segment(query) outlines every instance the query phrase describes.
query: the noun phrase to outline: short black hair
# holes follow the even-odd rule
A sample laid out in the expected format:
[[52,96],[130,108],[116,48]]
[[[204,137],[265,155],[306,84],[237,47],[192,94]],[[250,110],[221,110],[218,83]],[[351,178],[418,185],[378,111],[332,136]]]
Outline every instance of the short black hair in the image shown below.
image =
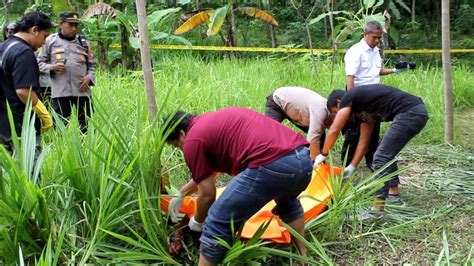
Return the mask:
[[17,28],[16,28],[18,32],[26,32],[31,28],[35,26],[37,26],[40,31],[44,30],[48,30],[52,28],[53,26],[48,16],[41,12],[35,11],[36,12],[31,12],[26,14],[22,18],[17,24]]
[[190,121],[196,116],[180,110],[176,112],[174,112],[165,117],[164,122],[164,128],[165,126],[163,133],[166,134],[170,132],[166,139],[167,142],[171,141],[178,140],[180,135],[180,130],[187,132]]
[[339,90],[333,90],[329,96],[327,102],[327,107],[330,111],[333,107],[337,107],[337,100],[341,100],[347,91],[343,90],[337,89]]

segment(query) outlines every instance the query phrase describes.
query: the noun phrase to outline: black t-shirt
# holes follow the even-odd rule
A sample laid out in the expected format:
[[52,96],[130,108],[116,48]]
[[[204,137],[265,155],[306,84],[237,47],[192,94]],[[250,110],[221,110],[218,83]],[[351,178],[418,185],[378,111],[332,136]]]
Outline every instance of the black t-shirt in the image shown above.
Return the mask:
[[[7,110],[7,101],[12,112],[16,131],[18,135],[21,135],[21,126],[26,105],[20,99],[17,95],[16,89],[21,88],[30,88],[38,94],[40,89],[39,80],[39,70],[36,58],[33,49],[22,39],[15,36],[10,36],[7,40],[0,44],[0,59],[3,55],[2,67],[0,70],[0,134],[8,138],[11,136],[11,132]],[[39,119],[36,119],[35,124],[36,132],[40,132],[41,125]],[[7,47],[13,42],[18,42],[13,45],[6,52]]]
[[418,97],[405,92],[399,89],[390,86],[379,84],[372,84],[355,87],[346,93],[339,104],[339,109],[346,107],[351,107],[351,113],[353,114],[359,119],[363,121],[392,121],[397,114],[407,111],[416,105],[423,104],[422,100]]

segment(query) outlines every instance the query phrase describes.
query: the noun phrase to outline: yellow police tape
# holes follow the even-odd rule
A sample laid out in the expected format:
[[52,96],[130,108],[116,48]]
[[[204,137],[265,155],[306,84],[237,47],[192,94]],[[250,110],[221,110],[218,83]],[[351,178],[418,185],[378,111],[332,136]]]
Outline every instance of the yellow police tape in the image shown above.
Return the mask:
[[[236,47],[214,46],[197,46],[175,45],[150,45],[150,49],[157,49],[180,50],[190,50],[213,51],[228,51],[251,52],[266,52],[289,53],[333,53],[333,49],[316,49],[292,48],[271,48],[249,47]],[[399,50],[384,50],[384,53],[391,54],[431,54],[440,53],[443,51],[440,49],[416,49],[412,50],[404,49]],[[451,49],[451,53],[473,53],[474,49]],[[122,46],[119,44],[112,44],[109,48],[119,48]],[[345,53],[346,49],[335,50],[336,53]]]

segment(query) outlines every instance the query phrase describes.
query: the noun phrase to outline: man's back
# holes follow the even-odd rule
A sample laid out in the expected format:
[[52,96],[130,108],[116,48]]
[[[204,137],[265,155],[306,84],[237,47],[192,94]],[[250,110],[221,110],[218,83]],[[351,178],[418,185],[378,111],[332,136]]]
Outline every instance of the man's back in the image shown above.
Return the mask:
[[[352,112],[359,116],[369,114],[377,120],[380,121],[391,121],[396,114],[409,110],[410,108],[423,103],[419,97],[412,95],[397,88],[380,84],[372,84],[370,85],[366,85],[355,87],[351,90],[347,92],[341,100],[339,107],[341,109],[349,106],[352,108]],[[364,117],[361,117],[364,121]]]
[[[17,134],[20,134],[23,115],[26,106],[17,95],[16,89],[21,88],[30,88],[37,93],[39,89],[39,71],[33,50],[24,40],[15,36],[10,36],[6,41],[0,44],[0,57],[2,61],[0,72],[0,134],[9,137],[11,133],[7,111],[7,102],[13,115]],[[37,120],[35,126],[39,131],[40,125],[39,120]]]
[[[315,92],[311,90],[301,87],[281,87],[274,91],[273,95],[273,99],[277,105],[281,108],[290,119],[302,126],[308,127],[310,124],[311,114],[320,114],[325,117],[328,115],[326,104],[327,100]],[[325,118],[323,118],[322,121],[323,123]]]
[[207,178],[212,171],[236,174],[247,167],[252,168],[268,163],[279,158],[298,147],[307,144],[303,137],[289,128],[264,115],[249,109],[237,107],[231,107],[197,116],[190,123],[186,136],[184,147],[184,153],[186,161],[190,167],[194,179]]

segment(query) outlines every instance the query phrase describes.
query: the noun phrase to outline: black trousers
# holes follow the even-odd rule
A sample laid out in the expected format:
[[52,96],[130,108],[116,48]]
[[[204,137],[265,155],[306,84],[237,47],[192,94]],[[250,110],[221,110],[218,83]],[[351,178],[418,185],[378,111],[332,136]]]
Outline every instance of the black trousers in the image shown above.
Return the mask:
[[[360,135],[360,124],[354,121],[348,121],[343,129],[343,133],[345,138],[341,152],[341,160],[343,163],[347,152],[346,167],[350,164],[354,156],[356,150]],[[366,164],[371,170],[372,168],[373,158],[379,142],[380,126],[380,122],[376,122],[374,126],[370,141],[369,146],[365,154],[365,158]]]
[[93,109],[92,102],[89,97],[60,97],[58,98],[52,98],[51,101],[52,106],[56,113],[60,114],[65,121],[66,124],[72,113],[73,108],[77,110],[78,118],[82,133],[87,133],[87,120],[86,118],[91,116]]

